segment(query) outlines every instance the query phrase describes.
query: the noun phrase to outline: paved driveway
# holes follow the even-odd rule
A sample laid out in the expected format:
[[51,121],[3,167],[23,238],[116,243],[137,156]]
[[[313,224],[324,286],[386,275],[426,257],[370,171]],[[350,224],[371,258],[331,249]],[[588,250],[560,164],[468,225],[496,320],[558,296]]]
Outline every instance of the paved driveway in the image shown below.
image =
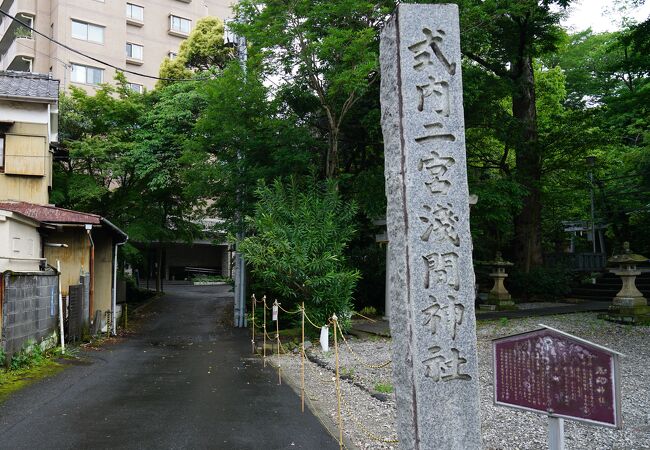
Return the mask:
[[263,369],[259,361],[250,355],[250,338],[245,330],[233,330],[224,324],[224,309],[233,302],[225,287],[170,286],[167,295],[148,308],[146,320],[137,334],[120,343],[106,346],[102,351],[86,353],[89,363],[72,367],[54,377],[35,384],[15,394],[0,406],[0,448],[16,449],[83,448],[106,448],[271,449],[292,448],[319,449],[338,448],[337,444],[311,413],[300,413],[300,400],[288,386],[277,386],[277,375],[271,368]]

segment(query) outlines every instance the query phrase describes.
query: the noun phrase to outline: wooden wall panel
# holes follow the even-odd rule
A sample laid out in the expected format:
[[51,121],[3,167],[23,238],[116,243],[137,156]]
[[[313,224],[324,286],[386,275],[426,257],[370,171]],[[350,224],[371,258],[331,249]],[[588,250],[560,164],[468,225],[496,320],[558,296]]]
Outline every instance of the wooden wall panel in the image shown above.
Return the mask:
[[46,170],[48,151],[47,141],[45,137],[37,136],[28,136],[7,134],[5,138],[5,174],[18,175],[45,176]]

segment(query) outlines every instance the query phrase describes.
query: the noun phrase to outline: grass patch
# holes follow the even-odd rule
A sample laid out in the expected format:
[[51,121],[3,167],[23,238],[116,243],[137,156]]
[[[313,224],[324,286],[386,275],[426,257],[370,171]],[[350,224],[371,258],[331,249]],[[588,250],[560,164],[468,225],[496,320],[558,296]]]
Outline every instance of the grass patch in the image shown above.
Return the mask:
[[60,347],[54,347],[43,350],[40,345],[31,340],[21,351],[13,355],[12,359],[6,362],[4,352],[1,356],[5,367],[0,369],[0,403],[6,400],[8,396],[34,382],[56,374],[65,369],[65,366],[53,359],[75,359],[76,349],[69,349],[67,354],[61,354]]
[[392,384],[388,383],[383,383],[379,382],[381,383],[376,383],[374,387],[375,391],[379,392],[380,393],[389,394],[393,392],[394,388]]
[[32,383],[47,377],[52,376],[64,370],[65,366],[50,359],[45,358],[37,364],[13,370],[0,369],[0,403],[4,402],[11,394],[27,386]]

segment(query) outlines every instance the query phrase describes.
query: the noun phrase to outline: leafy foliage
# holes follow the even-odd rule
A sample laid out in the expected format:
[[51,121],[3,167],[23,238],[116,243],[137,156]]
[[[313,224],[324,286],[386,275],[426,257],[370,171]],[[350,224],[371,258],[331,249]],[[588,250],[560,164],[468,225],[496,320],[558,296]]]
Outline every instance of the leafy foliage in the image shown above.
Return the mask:
[[260,56],[263,72],[271,76],[280,78],[285,81],[279,89],[279,95],[290,97],[295,101],[290,102],[296,112],[308,105],[315,129],[328,143],[326,150],[321,161],[322,172],[327,178],[340,176],[339,146],[341,138],[341,128],[352,108],[378,79],[378,31],[395,3],[391,1],[370,2],[354,0],[337,1],[303,0],[288,2],[277,0],[243,0],[238,3],[235,10],[242,23],[234,28],[251,42],[253,53]]
[[174,79],[190,79],[195,72],[217,72],[224,67],[233,57],[233,50],[224,45],[224,24],[222,20],[216,17],[204,17],[198,21],[188,38],[183,41],[176,56],[172,60],[168,57],[163,60],[159,72],[159,77],[165,79],[159,81],[158,87],[162,87],[172,83]]
[[511,273],[507,283],[509,291],[516,299],[525,300],[555,300],[560,299],[570,292],[571,275],[564,267],[554,267],[550,268],[542,267],[534,269],[527,273],[520,270],[516,270]]
[[352,307],[352,293],[359,276],[358,271],[350,268],[345,257],[345,251],[354,231],[353,221],[357,206],[342,200],[333,181],[318,183],[312,177],[301,183],[294,177],[284,182],[277,180],[271,185],[261,184],[256,193],[257,199],[254,215],[247,220],[253,234],[237,244],[251,266],[253,275],[263,281],[268,288],[279,294],[285,308],[293,307],[303,301],[308,315],[318,324],[327,323],[327,319],[335,312],[343,324],[349,324]]
[[231,62],[217,79],[206,83],[203,93],[206,103],[192,130],[192,139],[187,141],[182,160],[186,167],[185,173],[188,196],[209,200],[209,211],[226,221],[226,229],[232,233],[239,229],[238,216],[252,214],[255,189],[259,179],[271,182],[274,178],[292,173],[297,175],[309,173],[314,155],[313,148],[317,145],[306,129],[300,126],[296,117],[284,111],[282,101],[270,99],[268,90],[254,71],[244,72],[239,64]]

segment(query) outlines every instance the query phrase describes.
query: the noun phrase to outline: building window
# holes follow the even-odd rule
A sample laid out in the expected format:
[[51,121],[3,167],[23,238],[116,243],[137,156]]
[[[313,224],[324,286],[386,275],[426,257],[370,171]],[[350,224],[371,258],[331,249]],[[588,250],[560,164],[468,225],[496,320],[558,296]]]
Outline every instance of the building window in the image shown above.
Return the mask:
[[139,60],[143,60],[143,46],[141,45],[136,44],[132,43],[127,43],[126,46],[126,56],[129,58]]
[[83,22],[74,20],[72,20],[72,37],[74,38],[102,44],[104,43],[104,27]]
[[143,85],[135,83],[129,83],[128,86],[129,88],[138,93],[143,93],[144,87]]
[[176,59],[178,55],[176,52],[174,52],[170,51],[168,54],[169,59],[172,60]]
[[170,31],[172,31],[185,34],[189,34],[191,26],[191,20],[172,15],[170,15]]
[[126,16],[127,18],[139,21],[144,21],[144,8],[141,6],[129,3],[126,3]]
[[103,82],[103,69],[96,68],[82,65],[72,64],[72,72],[71,81],[77,83],[97,85]]

